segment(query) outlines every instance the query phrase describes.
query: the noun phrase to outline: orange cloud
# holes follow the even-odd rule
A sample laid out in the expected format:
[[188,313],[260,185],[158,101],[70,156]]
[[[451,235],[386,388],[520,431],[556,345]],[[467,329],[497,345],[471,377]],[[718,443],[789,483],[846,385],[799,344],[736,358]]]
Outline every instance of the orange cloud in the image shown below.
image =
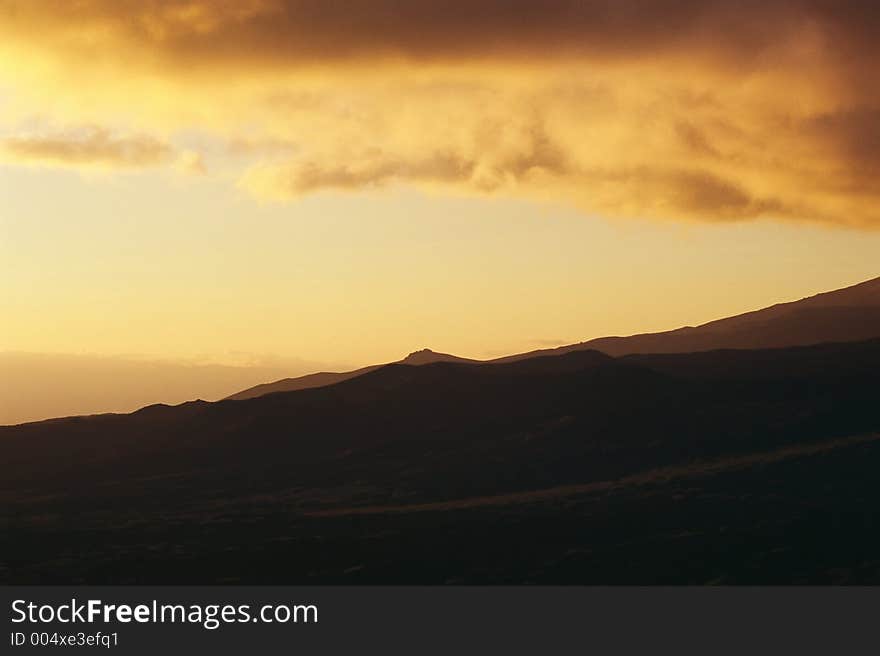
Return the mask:
[[[463,194],[505,194],[567,203],[604,215],[723,221],[756,219],[804,220],[869,228],[880,227],[876,178],[880,165],[880,97],[872,64],[880,59],[880,15],[874,2],[815,0],[653,0],[475,0],[454,6],[438,0],[352,0],[343,6],[318,0],[82,0],[76,3],[47,0],[11,0],[0,6],[0,85],[9,97],[8,121],[22,121],[50,106],[54,122],[121,126],[145,137],[139,147],[98,132],[71,144],[16,136],[4,144],[9,159],[84,165],[115,162],[130,166],[168,158],[177,134],[199,132],[240,167],[239,186],[263,197],[281,201],[324,190],[354,192],[401,184]],[[203,170],[201,159],[190,157],[188,169]]]
[[876,50],[877,9],[871,0],[650,0],[473,0],[453,6],[442,0],[351,0],[343,6],[319,0],[83,0],[73,3],[54,0],[7,0],[0,10],[9,29],[74,54],[87,55],[108,46],[126,45],[127,54],[137,51],[157,64],[171,61],[205,67],[246,63],[310,66],[350,59],[394,58],[421,61],[540,59],[576,58],[635,59],[675,53],[690,57],[699,52],[742,69],[787,63],[813,49],[834,45],[835,58],[844,61]]

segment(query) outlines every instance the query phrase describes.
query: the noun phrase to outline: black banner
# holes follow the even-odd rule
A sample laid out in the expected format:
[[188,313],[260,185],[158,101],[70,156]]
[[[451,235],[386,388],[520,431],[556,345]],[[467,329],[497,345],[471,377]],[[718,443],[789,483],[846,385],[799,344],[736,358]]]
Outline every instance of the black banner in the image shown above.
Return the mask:
[[429,653],[482,654],[739,653],[840,653],[875,652],[876,612],[880,602],[879,588],[772,588],[388,587],[2,587],[5,624],[2,653],[19,654],[37,653],[196,654],[286,653],[327,654],[367,653],[412,655]]

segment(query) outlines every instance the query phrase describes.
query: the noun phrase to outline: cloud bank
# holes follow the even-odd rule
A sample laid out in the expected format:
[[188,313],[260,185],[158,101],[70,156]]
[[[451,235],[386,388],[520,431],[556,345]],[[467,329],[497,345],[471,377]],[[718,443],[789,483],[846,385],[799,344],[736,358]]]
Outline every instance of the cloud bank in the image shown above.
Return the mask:
[[141,168],[159,165],[171,159],[172,150],[167,144],[149,136],[138,135],[128,136],[116,136],[100,128],[88,128],[79,130],[56,133],[42,133],[0,138],[0,156],[8,162],[19,163],[46,164],[67,167],[125,168]]
[[0,63],[1,117],[7,129],[47,114],[54,123],[103,126],[72,142],[52,136],[11,136],[2,143],[7,160],[71,166],[124,167],[173,164],[182,152],[192,171],[204,172],[201,156],[178,145],[181,135],[199,134],[238,167],[239,186],[260,197],[284,201],[323,191],[358,192],[405,184],[442,193],[503,195],[566,203],[600,215],[719,221],[766,219],[810,221],[866,228],[880,228],[880,91],[874,81],[879,56],[880,10],[875,2],[812,0],[653,0],[473,0],[456,4],[431,0],[353,0],[342,4],[316,0],[79,0],[8,0],[0,3]]

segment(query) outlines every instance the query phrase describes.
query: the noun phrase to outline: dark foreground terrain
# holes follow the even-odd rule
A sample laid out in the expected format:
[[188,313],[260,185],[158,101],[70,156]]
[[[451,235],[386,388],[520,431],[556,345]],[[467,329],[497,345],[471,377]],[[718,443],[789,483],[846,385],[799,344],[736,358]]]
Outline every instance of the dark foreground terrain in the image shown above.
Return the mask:
[[591,350],[501,364],[438,363],[420,366],[390,365],[333,386],[236,401],[149,407],[131,415],[86,417],[0,428],[0,458],[5,466],[0,491],[0,580],[9,583],[724,583],[880,583],[880,340],[785,349],[610,357]]

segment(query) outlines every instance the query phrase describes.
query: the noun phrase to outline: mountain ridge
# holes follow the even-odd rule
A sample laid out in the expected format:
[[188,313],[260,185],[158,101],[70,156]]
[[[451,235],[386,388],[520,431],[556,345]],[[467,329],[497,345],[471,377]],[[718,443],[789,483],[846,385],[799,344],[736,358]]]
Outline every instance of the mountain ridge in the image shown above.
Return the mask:
[[[580,350],[596,350],[614,357],[643,353],[678,353],[699,352],[730,348],[741,349],[783,348],[825,343],[868,340],[880,336],[880,276],[850,286],[813,295],[693,326],[686,326],[664,331],[623,336],[608,336],[548,349],[542,349],[485,360],[476,360],[425,349],[411,353],[397,363],[421,365],[444,361],[499,364],[537,357],[561,355]],[[226,400],[241,400],[275,392],[292,391],[330,385],[371,372],[384,365],[379,364],[341,373],[324,372],[262,384],[228,396]]]

